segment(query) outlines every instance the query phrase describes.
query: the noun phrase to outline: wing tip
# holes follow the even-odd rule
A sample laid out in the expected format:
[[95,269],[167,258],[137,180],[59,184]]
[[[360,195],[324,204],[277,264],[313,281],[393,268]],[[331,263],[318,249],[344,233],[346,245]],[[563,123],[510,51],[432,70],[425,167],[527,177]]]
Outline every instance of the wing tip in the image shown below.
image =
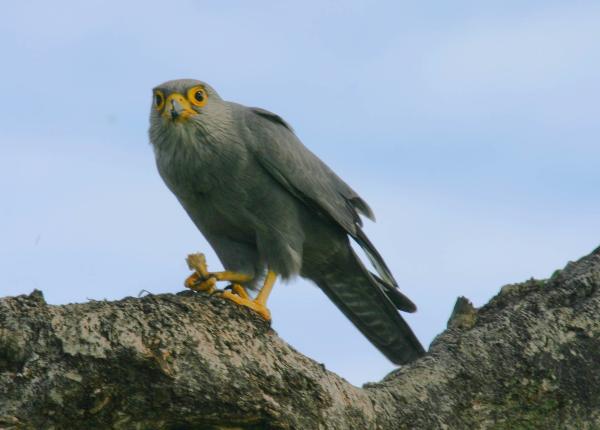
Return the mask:
[[373,211],[367,203],[361,198],[357,196],[350,199],[352,205],[358,212],[374,222],[377,220]]

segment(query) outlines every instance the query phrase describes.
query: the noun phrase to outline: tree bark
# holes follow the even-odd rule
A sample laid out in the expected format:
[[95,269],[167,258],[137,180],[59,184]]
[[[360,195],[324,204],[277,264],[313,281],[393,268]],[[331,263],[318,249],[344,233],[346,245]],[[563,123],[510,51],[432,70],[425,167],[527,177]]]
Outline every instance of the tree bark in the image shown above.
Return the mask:
[[464,299],[459,299],[448,328],[434,340],[426,356],[389,374],[380,382],[358,388],[293,349],[277,336],[267,323],[248,310],[220,298],[190,291],[179,293],[54,306],[46,304],[41,292],[0,299],[0,429],[443,429],[490,428],[505,429],[600,428],[600,248],[546,280],[533,280],[506,286],[486,305],[476,310]]

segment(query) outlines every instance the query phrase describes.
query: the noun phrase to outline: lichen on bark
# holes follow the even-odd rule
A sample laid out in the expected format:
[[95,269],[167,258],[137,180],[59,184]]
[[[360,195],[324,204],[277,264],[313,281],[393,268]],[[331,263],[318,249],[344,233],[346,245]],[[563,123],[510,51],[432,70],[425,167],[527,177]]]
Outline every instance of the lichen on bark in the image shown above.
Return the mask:
[[506,429],[567,428],[578,429],[600,429],[600,249],[557,272],[549,280],[532,280],[503,287],[500,293],[479,310],[460,298],[447,329],[434,340],[426,356],[389,374],[382,381],[355,387],[288,345],[258,316],[227,301],[204,294],[188,292],[55,306],[46,304],[41,292],[0,299],[0,429],[193,429],[230,428],[253,429],[368,429],[483,428]]

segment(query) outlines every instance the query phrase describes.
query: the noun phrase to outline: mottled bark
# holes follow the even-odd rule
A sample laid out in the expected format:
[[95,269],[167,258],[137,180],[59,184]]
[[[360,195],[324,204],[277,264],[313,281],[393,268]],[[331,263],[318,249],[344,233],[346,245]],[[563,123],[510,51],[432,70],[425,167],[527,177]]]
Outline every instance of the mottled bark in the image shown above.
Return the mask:
[[383,381],[357,388],[291,348],[260,317],[227,301],[200,293],[187,292],[125,299],[114,302],[96,301],[58,306],[47,305],[41,293],[0,299],[0,428],[63,429],[189,429],[222,428],[261,429],[299,429],[570,428],[600,428],[600,249],[552,276],[548,281],[533,280],[503,287],[500,293],[481,309],[474,309],[463,299],[457,305],[447,330],[436,338],[425,357],[388,375]]

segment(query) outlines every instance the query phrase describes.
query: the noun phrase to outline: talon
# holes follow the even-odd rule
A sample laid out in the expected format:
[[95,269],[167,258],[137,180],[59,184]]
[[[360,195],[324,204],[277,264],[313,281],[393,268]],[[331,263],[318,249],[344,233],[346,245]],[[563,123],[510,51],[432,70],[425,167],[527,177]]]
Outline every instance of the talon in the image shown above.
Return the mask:
[[232,291],[232,292],[245,299],[250,299],[250,297],[246,290],[242,285],[233,283],[229,286]]
[[211,276],[206,279],[200,277],[199,273],[194,273],[187,278],[184,283],[185,287],[186,287],[195,291],[212,293],[215,289],[216,283],[217,282],[216,278]]
[[[202,253],[189,255],[186,260],[190,269],[196,271],[186,279],[184,283],[185,287],[189,288],[195,291],[207,292],[210,294],[214,293],[216,288],[216,283],[219,281],[228,281],[233,283],[246,282],[250,281],[252,276],[245,274],[228,271],[216,272],[209,272],[207,266],[205,257]],[[238,290],[234,290],[239,294]],[[244,290],[244,294],[248,295]],[[240,285],[239,288],[243,289]]]
[[197,287],[199,291],[205,291],[209,293],[209,294],[213,292],[216,288],[216,284],[217,280],[213,277],[211,277],[199,283]]
[[196,285],[200,278],[198,274],[196,273],[194,273],[188,277],[184,282],[185,287],[192,289]]
[[[254,300],[250,296],[246,290],[241,284],[252,280],[252,276],[246,274],[229,271],[213,272],[209,272],[207,267],[206,260],[203,254],[190,254],[187,259],[188,266],[195,272],[185,280],[185,286],[195,291],[202,291],[211,294],[219,294],[224,298],[251,309],[268,321],[271,320],[270,310],[266,307],[266,302],[278,275],[274,271],[269,270],[265,278],[263,287]],[[217,281],[227,281],[231,283],[224,291],[215,289]]]
[[271,321],[271,317],[269,309],[265,306],[257,301],[242,297],[230,291],[224,291],[221,297],[230,300],[242,306],[248,307],[257,313],[267,321]]
[[270,321],[271,317],[269,309],[266,306],[266,302],[276,280],[277,276],[275,272],[269,271],[265,279],[263,287],[254,300],[251,299],[243,286],[235,283],[231,285],[233,291],[224,291],[222,295],[223,298],[230,300],[240,305],[248,307],[262,316],[265,320]]

